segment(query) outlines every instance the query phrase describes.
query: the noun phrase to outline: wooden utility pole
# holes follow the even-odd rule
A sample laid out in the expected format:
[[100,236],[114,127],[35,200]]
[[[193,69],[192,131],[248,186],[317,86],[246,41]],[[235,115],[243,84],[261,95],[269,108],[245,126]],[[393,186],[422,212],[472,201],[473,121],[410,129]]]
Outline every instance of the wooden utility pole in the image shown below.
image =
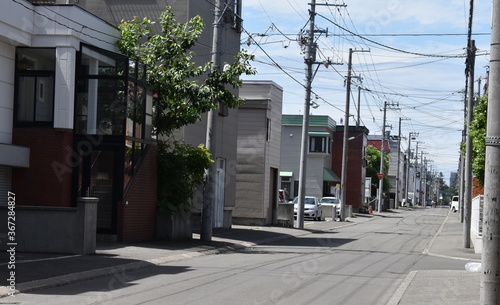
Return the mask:
[[465,170],[464,204],[463,203],[464,208],[463,243],[463,248],[470,248],[471,211],[472,193],[472,178],[473,180],[472,171],[472,147],[471,126],[473,118],[474,82],[475,53],[476,53],[475,41],[471,40],[469,43],[467,61],[468,81],[467,116],[466,143]]

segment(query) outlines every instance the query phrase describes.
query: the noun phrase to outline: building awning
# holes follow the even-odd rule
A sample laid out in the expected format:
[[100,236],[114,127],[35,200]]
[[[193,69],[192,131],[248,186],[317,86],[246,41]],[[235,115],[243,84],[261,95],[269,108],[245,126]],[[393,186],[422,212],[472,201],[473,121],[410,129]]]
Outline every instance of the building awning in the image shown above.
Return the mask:
[[291,177],[293,176],[293,172],[287,171],[280,171],[280,176],[283,177]]
[[323,176],[323,180],[325,181],[334,182],[341,182],[340,178],[330,169],[326,168],[324,168]]

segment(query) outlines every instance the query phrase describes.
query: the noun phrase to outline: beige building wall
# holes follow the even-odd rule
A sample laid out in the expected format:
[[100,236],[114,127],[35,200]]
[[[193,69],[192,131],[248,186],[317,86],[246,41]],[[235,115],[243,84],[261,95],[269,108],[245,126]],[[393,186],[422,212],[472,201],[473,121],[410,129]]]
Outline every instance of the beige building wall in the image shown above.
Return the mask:
[[253,224],[264,225],[273,224],[276,218],[277,200],[281,146],[281,122],[282,100],[282,88],[278,85],[271,81],[245,81],[243,86],[240,90],[240,96],[246,99],[246,103],[239,108],[238,119],[238,153],[236,169],[236,203],[233,213],[233,222],[239,224]]

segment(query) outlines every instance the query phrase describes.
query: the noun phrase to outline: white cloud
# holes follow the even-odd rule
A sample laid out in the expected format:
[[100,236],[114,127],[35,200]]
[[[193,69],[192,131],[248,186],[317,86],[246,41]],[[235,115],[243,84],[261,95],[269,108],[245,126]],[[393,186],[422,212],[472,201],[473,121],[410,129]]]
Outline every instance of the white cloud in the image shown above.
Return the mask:
[[[362,95],[361,118],[373,134],[380,134],[382,114],[379,110],[384,100],[399,102],[402,110],[388,112],[388,119],[394,126],[400,116],[414,118],[403,125],[403,134],[413,131],[420,131],[425,140],[425,150],[434,155],[435,164],[440,171],[456,170],[458,161],[458,143],[461,138],[463,110],[462,95],[456,92],[465,87],[464,58],[437,61],[436,57],[420,57],[410,54],[392,51],[351,36],[335,36],[325,39],[324,34],[318,42],[321,50],[325,56],[336,56],[346,61],[349,48],[371,48],[371,53],[357,53],[353,58],[353,70],[364,78],[363,86],[376,91],[381,91],[377,97],[367,94]],[[317,6],[317,12],[356,32],[364,34],[386,33],[466,33],[469,12],[468,1],[459,0],[443,1],[421,0],[417,1],[401,0],[373,1],[367,0],[349,0],[347,9],[348,15],[344,12],[340,17],[325,6]],[[245,0],[243,10],[244,26],[251,33],[265,33],[270,36],[254,36],[267,53],[298,80],[303,82],[305,64],[297,42],[287,38],[295,39],[308,20],[309,0]],[[367,36],[371,39],[388,46],[407,51],[430,54],[459,54],[464,52],[467,36],[428,36],[422,37],[400,36],[391,37],[381,36]],[[335,107],[320,101],[321,108],[314,110],[314,114],[327,114],[337,121],[342,117],[345,101],[344,77],[346,73],[347,65],[320,69],[313,83],[313,90]],[[258,64],[258,70],[261,74],[250,78],[255,79],[271,79],[284,88],[283,113],[303,113],[304,88],[282,72],[268,65]],[[488,32],[491,12],[490,3],[478,2],[475,7],[474,32]],[[330,35],[338,34],[340,30],[319,15],[315,22],[319,28],[328,29]],[[481,56],[476,59],[476,78],[484,75],[484,68],[488,63],[488,56]],[[476,44],[480,50],[489,50],[489,36],[476,36]],[[246,49],[254,51],[260,61],[271,62],[254,44]],[[322,0],[321,3],[334,3],[333,0]],[[356,113],[352,106],[350,112]],[[277,28],[270,28],[272,23]]]

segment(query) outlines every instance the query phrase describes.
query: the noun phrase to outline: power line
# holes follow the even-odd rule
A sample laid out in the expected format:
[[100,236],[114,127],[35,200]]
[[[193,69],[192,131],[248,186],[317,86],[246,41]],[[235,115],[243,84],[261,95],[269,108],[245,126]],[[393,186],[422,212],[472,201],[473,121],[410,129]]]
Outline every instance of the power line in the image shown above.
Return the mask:
[[355,36],[375,44],[394,51],[402,53],[420,56],[429,57],[436,57],[459,58],[465,58],[467,54],[451,55],[429,54],[423,53],[413,52],[400,49],[386,45],[365,37],[353,32],[346,28],[340,25],[329,18],[321,14],[317,13],[317,15],[321,17],[340,28],[345,31]]

